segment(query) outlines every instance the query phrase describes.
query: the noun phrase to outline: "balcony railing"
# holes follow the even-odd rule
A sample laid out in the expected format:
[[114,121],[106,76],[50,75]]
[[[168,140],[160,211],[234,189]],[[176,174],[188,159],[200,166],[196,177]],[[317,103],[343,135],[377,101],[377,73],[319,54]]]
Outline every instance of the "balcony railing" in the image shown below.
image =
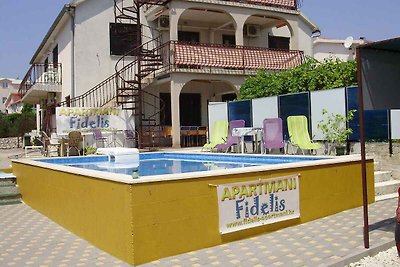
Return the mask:
[[[269,6],[286,9],[293,10],[297,10],[300,6],[301,0],[222,0],[219,2],[236,2],[248,4],[258,5],[265,6]],[[144,6],[146,12],[149,9],[153,6],[152,4],[148,4]],[[158,1],[161,2],[169,2],[167,1]]]
[[299,6],[298,6],[300,2],[299,0],[225,0],[227,1],[234,2],[238,2],[252,4],[257,5],[270,6],[282,8],[286,9],[297,10]]
[[296,50],[283,50],[254,47],[236,46],[227,46],[216,44],[209,44],[187,43],[176,41],[171,41],[164,44],[160,49],[162,49],[161,54],[163,57],[163,65],[164,71],[178,71],[184,69],[191,69],[195,72],[213,72],[217,70],[221,71],[239,70],[245,73],[248,71],[254,71],[260,69],[264,69],[274,71],[278,71],[285,70],[296,67],[304,62],[304,52]]
[[55,64],[49,63],[51,64],[33,64],[28,71],[21,83],[19,89],[19,93],[23,96],[35,85],[62,85],[62,67],[61,63]]

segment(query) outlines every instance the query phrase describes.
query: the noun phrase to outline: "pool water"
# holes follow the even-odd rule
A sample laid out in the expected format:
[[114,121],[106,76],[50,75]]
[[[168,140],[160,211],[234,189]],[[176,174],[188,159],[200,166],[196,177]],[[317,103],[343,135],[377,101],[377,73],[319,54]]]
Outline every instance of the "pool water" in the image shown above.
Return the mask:
[[[222,162],[200,161],[169,159],[160,159],[158,160],[152,159],[140,160],[140,163],[138,173],[141,176],[157,175],[177,173],[183,173],[221,169],[228,169],[251,166],[255,166],[258,164]],[[122,164],[118,164],[111,162],[103,163],[87,163],[67,164],[69,166],[87,169],[119,173],[131,175],[137,168],[133,168],[128,165]]]
[[240,155],[202,154],[176,153],[141,153],[140,158],[139,167],[137,168],[136,164],[110,162],[107,156],[92,156],[84,157],[62,158],[40,159],[39,161],[50,163],[60,164],[73,167],[131,175],[132,173],[136,173],[140,176],[161,175],[167,174],[182,173],[205,171],[221,169],[229,169],[263,165],[289,163],[303,161],[317,160],[322,158],[314,157],[294,157],[258,156],[248,155],[244,156]]

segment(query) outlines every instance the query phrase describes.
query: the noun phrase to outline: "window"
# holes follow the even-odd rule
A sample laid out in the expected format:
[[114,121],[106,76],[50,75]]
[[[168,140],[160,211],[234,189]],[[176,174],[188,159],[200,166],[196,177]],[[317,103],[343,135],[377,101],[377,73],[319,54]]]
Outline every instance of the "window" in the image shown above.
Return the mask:
[[237,97],[238,96],[234,93],[226,93],[228,94],[223,94],[221,97],[221,101],[224,102],[234,101]]
[[48,71],[48,67],[49,61],[47,57],[44,62],[44,72],[47,72]]
[[58,66],[58,45],[56,45],[53,50],[52,52],[53,62],[53,67],[55,70]]
[[2,100],[3,105],[6,101],[8,99],[6,98],[8,97],[3,97]]
[[2,85],[3,88],[8,88],[8,82],[3,82]]
[[286,37],[274,36],[268,36],[268,47],[271,48],[278,49],[289,50],[290,48],[290,38]]
[[136,24],[124,24],[120,23],[116,24],[111,22],[109,27],[110,43],[110,55],[125,55],[128,51],[131,56],[137,55],[137,51],[132,51],[136,47],[137,47],[141,44],[141,40],[138,32]]
[[65,99],[67,107],[70,107],[71,105],[71,99],[70,95],[69,95],[65,97]]
[[222,35],[223,43],[225,45],[232,46],[236,45],[235,35]]
[[180,41],[192,43],[199,43],[200,41],[200,36],[199,32],[180,31],[179,31],[178,32],[178,40]]

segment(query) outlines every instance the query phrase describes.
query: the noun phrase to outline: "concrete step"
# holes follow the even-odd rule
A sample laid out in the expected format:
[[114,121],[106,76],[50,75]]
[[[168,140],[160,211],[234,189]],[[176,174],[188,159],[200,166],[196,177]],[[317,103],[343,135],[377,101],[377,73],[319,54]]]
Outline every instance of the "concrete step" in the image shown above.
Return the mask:
[[6,186],[15,185],[16,183],[16,179],[15,177],[13,178],[0,178],[0,186]]
[[0,196],[0,205],[7,205],[18,204],[22,202],[21,200],[21,196],[18,192],[18,194],[11,194],[5,195],[7,194],[1,195]]
[[390,171],[375,171],[374,174],[374,179],[375,183],[381,182],[388,181],[392,179],[392,172]]
[[381,171],[382,169],[380,162],[374,160],[374,171]]
[[0,197],[1,199],[2,195],[19,194],[19,191],[17,186],[13,185],[9,185],[3,186],[5,185],[1,186],[0,187]]
[[379,196],[389,194],[396,193],[397,191],[400,186],[400,181],[398,180],[391,180],[387,181],[379,182],[375,183],[375,196]]
[[398,197],[398,193],[390,193],[392,194],[388,194],[377,196],[375,197],[375,201],[380,201],[390,199],[396,198]]
[[11,173],[5,173],[0,171],[0,205],[8,205],[21,203],[21,195],[20,195],[18,187],[16,183],[16,177]]

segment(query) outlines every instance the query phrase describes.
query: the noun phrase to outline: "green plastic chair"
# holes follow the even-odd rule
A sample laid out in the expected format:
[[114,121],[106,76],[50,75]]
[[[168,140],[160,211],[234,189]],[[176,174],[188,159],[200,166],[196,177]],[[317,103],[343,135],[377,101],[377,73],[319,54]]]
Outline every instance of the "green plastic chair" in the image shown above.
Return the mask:
[[212,151],[212,150],[216,145],[225,143],[227,139],[228,133],[228,125],[229,125],[228,121],[214,121],[213,125],[211,137],[211,141],[203,146],[202,150],[208,150]]
[[304,150],[313,150],[321,148],[320,144],[312,142],[308,131],[308,126],[307,117],[303,116],[290,116],[287,118],[289,137],[290,135],[290,140],[291,144],[300,148],[304,155]]

